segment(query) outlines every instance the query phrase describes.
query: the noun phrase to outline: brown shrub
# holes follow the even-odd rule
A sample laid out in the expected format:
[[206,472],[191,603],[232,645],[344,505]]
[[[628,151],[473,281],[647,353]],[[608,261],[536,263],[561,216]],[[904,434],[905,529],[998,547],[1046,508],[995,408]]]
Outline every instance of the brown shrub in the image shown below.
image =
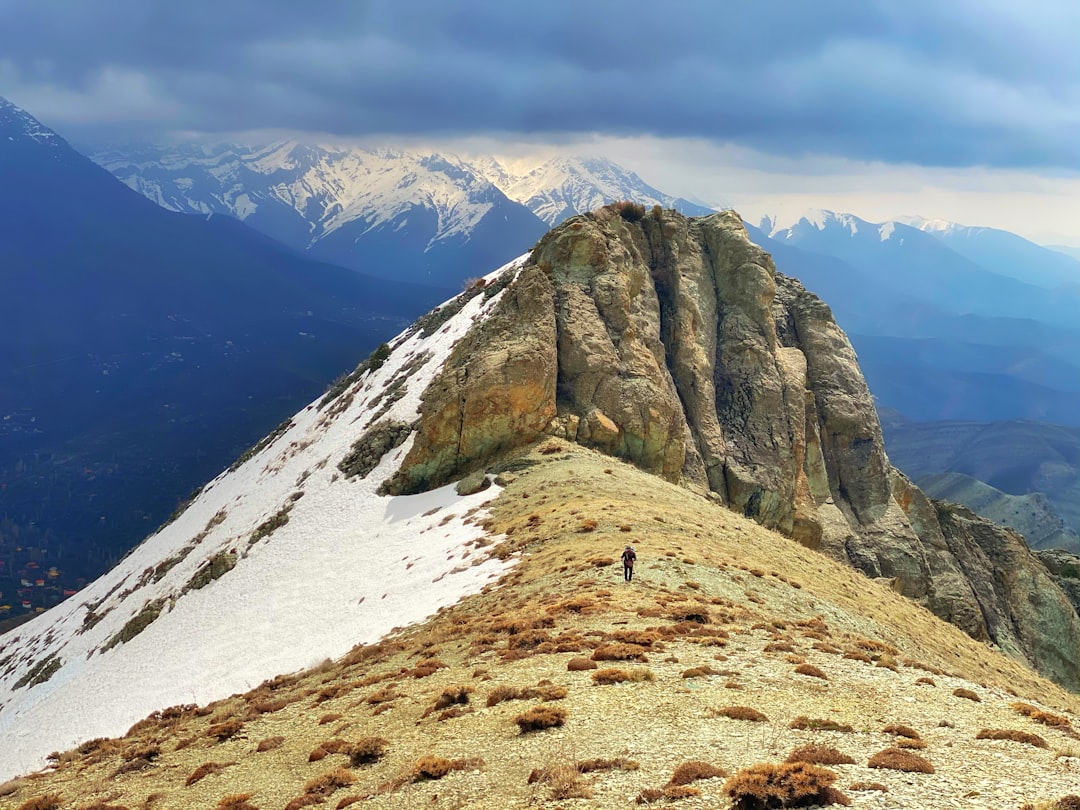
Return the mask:
[[527,780],[527,784],[544,783],[549,785],[551,790],[550,795],[551,800],[560,800],[580,798],[592,798],[593,794],[589,786],[581,777],[581,771],[573,765],[562,765],[551,768],[536,769],[531,772]]
[[217,774],[233,763],[221,763],[207,762],[199,766],[189,775],[185,781],[185,786],[191,786],[205,777],[213,774]]
[[249,801],[252,795],[249,793],[233,794],[223,797],[217,804],[216,810],[259,810],[256,806]]
[[684,679],[703,677],[717,674],[717,671],[708,665],[704,665],[684,670],[680,676]]
[[207,736],[214,737],[220,742],[227,740],[239,733],[243,726],[243,722],[239,720],[234,719],[211,725],[207,732]]
[[436,700],[434,706],[434,710],[443,709],[456,704],[467,704],[469,701],[469,695],[475,692],[474,688],[470,686],[459,686],[446,687]]
[[420,661],[414,669],[408,670],[408,674],[417,679],[429,676],[440,669],[449,667],[448,665],[436,658],[431,658]]
[[354,767],[375,762],[381,759],[385,754],[389,742],[384,738],[373,736],[368,736],[360,739],[350,745],[346,751],[350,759],[350,765]]
[[589,773],[599,771],[619,770],[630,771],[638,770],[639,766],[639,762],[620,757],[613,759],[596,758],[577,762],[575,766],[580,773]]
[[351,785],[356,782],[357,777],[344,767],[340,767],[322,774],[308,781],[304,788],[306,794],[326,797],[342,787]]
[[901,738],[895,743],[895,747],[910,750],[922,750],[927,748],[927,743],[921,739],[911,739]]
[[1037,735],[1021,731],[1002,729],[987,729],[983,728],[977,734],[975,739],[1009,740],[1028,744],[1040,748],[1048,748],[1048,744],[1045,739]]
[[850,800],[832,785],[838,777],[833,771],[807,763],[799,762],[779,764],[763,763],[741,770],[725,783],[723,790],[732,800],[732,810],[756,810],[760,808],[839,804],[846,806],[850,804]]
[[663,637],[661,633],[651,629],[643,631],[635,630],[627,630],[623,629],[608,633],[603,636],[603,641],[637,645],[641,647],[650,648],[656,647]]
[[1011,708],[1027,717],[1046,726],[1062,729],[1071,729],[1072,725],[1071,721],[1067,716],[1053,714],[1039,709],[1031,704],[1018,702],[1011,704]]
[[795,652],[795,648],[790,642],[784,641],[770,642],[763,648],[763,652],[782,652],[791,653]]
[[321,716],[318,721],[318,725],[326,725],[337,720],[341,719],[343,715],[340,713],[328,713]]
[[301,808],[323,803],[324,799],[320,796],[313,794],[303,794],[291,800],[285,807],[284,810],[299,810]]
[[823,765],[854,764],[856,760],[833,747],[817,744],[808,744],[793,750],[784,761],[788,763],[801,762]]
[[828,680],[827,675],[819,668],[811,664],[803,663],[795,667],[795,671],[796,673],[818,678]]
[[272,737],[265,738],[258,743],[256,747],[256,752],[264,752],[274,750],[280,747],[284,742],[285,738],[282,736],[274,736]]
[[677,785],[667,785],[661,789],[647,789],[640,792],[634,801],[638,804],[650,804],[657,801],[675,801],[680,799],[693,797],[701,795],[701,790],[689,786]]
[[377,691],[365,698],[367,704],[376,705],[389,702],[394,700],[401,696],[397,693],[393,684],[391,684]]
[[916,679],[915,684],[918,685],[923,685],[936,686],[935,682],[931,677],[923,676]]
[[848,789],[852,791],[874,791],[887,792],[888,788],[884,784],[876,782],[871,782],[861,781],[851,784]]
[[883,733],[890,734],[911,739],[920,739],[920,734],[915,730],[908,726],[900,724],[889,724],[883,729]]
[[706,762],[700,761],[688,761],[677,766],[668,784],[673,785],[686,785],[698,780],[728,776],[727,772]]
[[814,718],[809,718],[805,716],[798,716],[789,724],[789,728],[795,730],[820,730],[842,732],[853,732],[853,727],[847,724],[842,724],[830,719]]
[[591,677],[595,685],[608,685],[625,682],[655,681],[655,674],[647,668],[639,668],[631,670],[627,670],[616,668],[606,668],[595,671]]
[[907,772],[917,772],[931,774],[935,772],[932,764],[921,756],[899,748],[892,747],[883,750],[873,755],[868,762],[868,767],[902,771]]
[[710,717],[725,717],[730,719],[747,721],[752,722],[767,722],[769,717],[755,709],[745,706],[730,706],[726,707],[714,708],[706,709]]
[[616,643],[599,645],[594,651],[591,660],[598,661],[622,661],[631,660],[641,662],[647,662],[646,649],[636,644]]
[[872,659],[864,652],[857,650],[848,650],[843,654],[843,658],[848,659],[861,661],[865,663],[872,663]]
[[952,693],[954,696],[967,699],[976,702],[981,702],[981,698],[974,692],[965,688],[957,688]]
[[578,529],[578,533],[589,533],[595,531],[598,525],[597,521],[592,519],[587,519],[582,522]]
[[59,810],[63,805],[63,798],[58,794],[47,794],[42,796],[36,797],[28,800],[19,805],[17,810]]
[[517,725],[522,733],[562,726],[568,715],[567,710],[558,707],[536,706],[513,718],[513,722]]

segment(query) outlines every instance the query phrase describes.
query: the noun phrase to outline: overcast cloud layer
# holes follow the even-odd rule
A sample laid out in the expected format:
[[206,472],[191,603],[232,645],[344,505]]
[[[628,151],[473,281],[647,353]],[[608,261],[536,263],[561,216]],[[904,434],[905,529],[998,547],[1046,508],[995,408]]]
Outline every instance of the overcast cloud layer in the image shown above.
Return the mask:
[[381,135],[448,137],[483,134],[556,140],[594,133],[622,136],[684,137],[735,145],[778,156],[817,155],[942,167],[981,166],[1080,171],[1080,4],[1072,0],[906,0],[897,3],[868,0],[793,0],[752,3],[684,2],[486,2],[297,0],[187,0],[0,0],[0,93],[74,138],[159,137],[170,131],[227,132],[281,128],[359,138]]

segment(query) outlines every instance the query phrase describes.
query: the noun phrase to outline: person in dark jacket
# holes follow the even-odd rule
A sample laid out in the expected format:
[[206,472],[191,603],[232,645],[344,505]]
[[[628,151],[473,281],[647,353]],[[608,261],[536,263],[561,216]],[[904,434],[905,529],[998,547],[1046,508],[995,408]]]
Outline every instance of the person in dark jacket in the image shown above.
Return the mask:
[[624,580],[628,582],[632,581],[633,571],[633,567],[636,560],[636,554],[632,546],[626,545],[621,557],[624,568]]

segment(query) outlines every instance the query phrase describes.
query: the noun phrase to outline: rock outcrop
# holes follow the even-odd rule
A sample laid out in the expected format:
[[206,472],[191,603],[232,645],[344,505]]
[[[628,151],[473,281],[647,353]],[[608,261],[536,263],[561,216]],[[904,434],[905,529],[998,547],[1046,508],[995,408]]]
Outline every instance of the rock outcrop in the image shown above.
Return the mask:
[[493,314],[472,329],[424,395],[418,434],[389,491],[410,492],[444,483],[483,466],[500,454],[550,434],[610,453],[671,481],[679,482],[803,543],[849,563],[869,576],[895,579],[897,589],[978,638],[991,641],[1072,689],[1080,689],[1080,617],[1055,580],[1016,534],[960,509],[934,503],[889,464],[872,398],[851,346],[826,305],[797,281],[778,274],[768,253],[750,241],[737,213],[725,212],[698,219],[621,204],[571,219],[544,237],[506,289]]

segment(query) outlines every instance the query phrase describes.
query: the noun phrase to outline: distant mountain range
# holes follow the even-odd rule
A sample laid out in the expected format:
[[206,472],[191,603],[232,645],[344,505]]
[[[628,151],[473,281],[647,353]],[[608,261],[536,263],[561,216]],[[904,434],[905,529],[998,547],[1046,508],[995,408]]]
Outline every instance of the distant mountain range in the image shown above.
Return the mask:
[[539,164],[502,162],[489,156],[470,161],[446,154],[318,145],[286,141],[263,145],[213,144],[169,147],[142,145],[96,153],[94,159],[132,188],[172,211],[227,214],[315,258],[384,277],[459,287],[462,280],[477,267],[498,265],[526,251],[550,226],[567,217],[621,199],[678,208],[688,214],[710,213],[710,209],[661,193],[618,164],[598,158],[557,158]]
[[[316,262],[227,216],[173,214],[130,190],[26,112],[0,98],[0,351],[0,616],[46,606],[77,585],[75,578],[98,574],[172,510],[184,493],[213,476],[281,419],[324,389],[328,382],[418,314],[444,298],[446,291],[370,278],[350,270]],[[43,573],[55,565],[61,570],[55,578]]]
[[1004,231],[922,221],[871,223],[849,214],[815,210],[786,225],[766,218],[759,227],[749,226],[752,236],[775,256],[777,264],[827,300],[859,353],[860,363],[880,405],[895,409],[913,420],[964,419],[982,421],[1033,419],[1080,426],[1080,262]]

